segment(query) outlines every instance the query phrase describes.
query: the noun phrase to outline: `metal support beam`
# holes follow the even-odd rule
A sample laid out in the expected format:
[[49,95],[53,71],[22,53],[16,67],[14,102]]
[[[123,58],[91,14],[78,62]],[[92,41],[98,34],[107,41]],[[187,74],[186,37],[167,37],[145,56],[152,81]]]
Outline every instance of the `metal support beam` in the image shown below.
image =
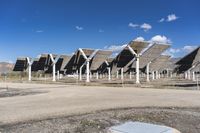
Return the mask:
[[132,72],[130,70],[129,74],[129,78],[132,79]]
[[60,74],[58,70],[57,72],[57,80],[61,79],[60,78]]
[[32,70],[32,66],[33,60],[32,60],[28,57],[27,56],[28,68],[28,80],[31,81],[32,79],[31,70],[32,72],[31,68]]
[[147,78],[147,82],[150,82],[149,75],[149,67],[150,63],[148,63],[146,67]]
[[117,69],[117,73],[116,77],[118,80],[119,76],[119,71]]
[[124,80],[124,74],[123,76],[124,71],[123,73],[123,68],[121,68],[121,80]]
[[196,81],[195,76],[195,72],[193,70],[192,75],[192,80],[195,81]]
[[139,75],[139,56],[136,56],[136,84],[140,84]]
[[152,80],[155,80],[155,71],[152,71]]
[[90,82],[90,75],[89,64],[89,60],[87,60],[86,63],[86,82]]
[[55,82],[56,80],[56,63],[58,60],[60,56],[57,56],[56,59],[54,59],[52,54],[49,54],[50,58],[52,62],[53,68],[53,80],[51,81]]
[[110,82],[111,78],[111,68],[110,67],[106,68],[108,69],[108,79]]
[[99,74],[97,70],[96,74],[96,78],[98,81],[99,77]]

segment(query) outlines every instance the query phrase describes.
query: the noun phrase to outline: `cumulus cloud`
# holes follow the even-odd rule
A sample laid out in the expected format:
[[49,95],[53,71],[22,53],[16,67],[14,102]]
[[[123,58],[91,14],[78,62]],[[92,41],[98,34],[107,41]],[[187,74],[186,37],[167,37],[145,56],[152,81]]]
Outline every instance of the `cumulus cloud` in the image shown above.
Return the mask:
[[169,14],[166,18],[162,18],[157,22],[165,22],[163,21],[169,22],[177,20],[179,17],[178,17],[174,14]]
[[150,24],[144,23],[140,25],[138,24],[130,23],[129,22],[128,27],[135,28],[141,28],[142,29],[146,32],[151,29],[152,29],[152,26]]
[[140,36],[136,38],[135,37],[134,41],[142,41],[146,40],[142,37]]
[[184,51],[189,53],[193,51],[193,50],[197,48],[197,46],[193,46],[187,45],[183,47],[183,49]]
[[114,52],[118,52],[124,49],[127,45],[128,44],[125,44],[121,45],[117,45],[105,46],[104,49],[113,51]]
[[76,30],[80,31],[84,29],[83,27],[78,26],[74,27],[76,28]]
[[161,43],[166,44],[171,43],[171,40],[169,39],[165,36],[159,35],[155,35],[157,36],[152,37],[150,41],[151,42]]
[[173,57],[182,56],[183,56],[191,52],[195,49],[197,48],[197,46],[187,45],[181,48],[171,48],[164,52],[165,55],[169,55]]
[[128,26],[132,28],[135,28],[139,26],[138,24],[129,23]]
[[175,14],[171,14],[167,16],[167,21],[169,22],[177,20],[178,18]]
[[153,28],[152,27],[150,24],[145,23],[143,24],[139,27],[145,31],[145,32]]

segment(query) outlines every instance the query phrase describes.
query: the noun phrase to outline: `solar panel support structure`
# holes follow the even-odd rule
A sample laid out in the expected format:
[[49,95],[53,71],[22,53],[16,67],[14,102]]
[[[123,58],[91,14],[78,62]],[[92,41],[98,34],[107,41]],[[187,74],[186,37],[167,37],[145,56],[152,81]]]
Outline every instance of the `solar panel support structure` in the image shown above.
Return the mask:
[[99,77],[99,74],[97,70],[96,74],[96,78],[98,81]]
[[137,54],[128,44],[127,46],[129,50],[136,58],[136,84],[140,84],[139,75],[139,54]]
[[191,78],[191,74],[189,69],[188,71],[188,80],[192,79]]
[[149,75],[149,66],[151,62],[149,62],[146,67],[147,78],[147,82],[150,82]]
[[193,70],[192,75],[193,78],[191,79],[194,81],[196,81],[195,76],[195,72]]
[[83,56],[86,61],[86,82],[90,82],[90,67],[89,69],[90,65],[90,61],[95,55],[98,51],[98,49],[93,52],[89,57],[88,59],[84,52],[80,47],[79,50]]
[[57,80],[61,79],[60,78],[60,74],[58,69],[57,74]]
[[158,71],[156,71],[156,79],[158,79]]
[[122,74],[124,74],[123,69],[122,67],[121,70],[121,78],[122,82],[124,79],[124,75]]
[[155,80],[155,71],[152,71],[152,80]]
[[61,56],[58,56],[54,59],[52,54],[49,54],[50,58],[52,62],[53,68],[53,77],[52,81],[55,82],[56,80],[56,63],[60,57]]
[[117,80],[119,77],[119,71],[117,71],[116,76]]
[[87,63],[84,63],[79,69],[79,80],[82,81],[82,70],[83,66]]
[[108,69],[108,79],[110,82],[111,78],[111,68],[110,67],[106,68]]
[[132,72],[130,70],[129,74],[129,78],[132,79]]
[[185,79],[187,79],[187,72],[185,72]]
[[31,68],[33,63],[33,59],[32,61],[29,57],[27,57],[28,67],[28,80],[31,81],[32,80],[31,77],[32,79],[31,73],[31,69],[33,68]]

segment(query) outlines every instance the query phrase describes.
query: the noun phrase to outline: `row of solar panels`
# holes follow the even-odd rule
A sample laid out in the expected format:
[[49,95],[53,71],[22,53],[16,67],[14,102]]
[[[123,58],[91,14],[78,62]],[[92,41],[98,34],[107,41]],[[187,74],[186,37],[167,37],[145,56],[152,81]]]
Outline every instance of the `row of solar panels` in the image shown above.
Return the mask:
[[177,68],[176,66],[175,70],[177,73],[182,73],[187,71],[191,69],[193,71],[198,71],[199,73],[200,69],[199,69],[200,67],[200,46],[198,47],[194,50],[182,58],[178,61],[176,62]]
[[[119,69],[124,68],[124,71],[127,72],[132,71],[135,67],[135,63],[136,55],[132,54],[130,47],[136,54],[140,55],[139,59],[140,59],[139,67],[140,69],[144,69],[149,62],[150,64],[150,70],[153,71],[162,69],[168,66],[170,61],[170,56],[162,55],[161,54],[171,46],[163,44],[158,44],[156,43],[152,44],[148,42],[135,41],[131,41],[116,57],[112,58],[109,57],[112,55],[112,51],[102,50],[98,50],[95,54],[90,61],[90,70],[92,73],[95,72],[103,73],[107,72],[107,67],[111,67],[111,72],[114,73],[118,71]],[[82,52],[87,56],[87,58],[91,56],[95,51],[96,50],[90,49],[78,49],[72,56],[64,55],[53,55],[54,60],[55,59],[59,56],[59,57],[58,61],[56,63],[56,71],[60,71],[60,73],[66,74],[70,74],[74,73],[82,67],[86,61]],[[52,61],[50,57],[50,54],[43,54],[38,58],[33,59],[32,70],[33,71],[43,71],[46,73],[52,73]],[[18,58],[14,67],[13,71],[24,71],[26,70],[28,66],[28,62],[27,58]],[[83,70],[83,74],[85,71],[85,65],[82,70]]]

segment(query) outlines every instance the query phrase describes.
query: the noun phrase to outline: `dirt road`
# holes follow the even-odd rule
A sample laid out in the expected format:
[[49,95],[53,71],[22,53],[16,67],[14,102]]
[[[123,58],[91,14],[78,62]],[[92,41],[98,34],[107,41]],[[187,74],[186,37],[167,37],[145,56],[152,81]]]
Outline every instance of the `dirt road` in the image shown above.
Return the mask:
[[[66,116],[77,114],[89,113],[94,111],[114,108],[137,107],[150,107],[154,106],[159,107],[200,107],[200,91],[185,90],[149,89],[129,87],[124,88],[122,87],[110,87],[76,86],[61,85],[49,84],[31,84],[23,83],[25,84],[17,83],[0,83],[0,93],[2,97],[0,97],[0,125],[28,121],[32,120],[43,119],[51,117]],[[14,89],[16,95],[11,94]],[[10,95],[6,93],[8,91]]]

